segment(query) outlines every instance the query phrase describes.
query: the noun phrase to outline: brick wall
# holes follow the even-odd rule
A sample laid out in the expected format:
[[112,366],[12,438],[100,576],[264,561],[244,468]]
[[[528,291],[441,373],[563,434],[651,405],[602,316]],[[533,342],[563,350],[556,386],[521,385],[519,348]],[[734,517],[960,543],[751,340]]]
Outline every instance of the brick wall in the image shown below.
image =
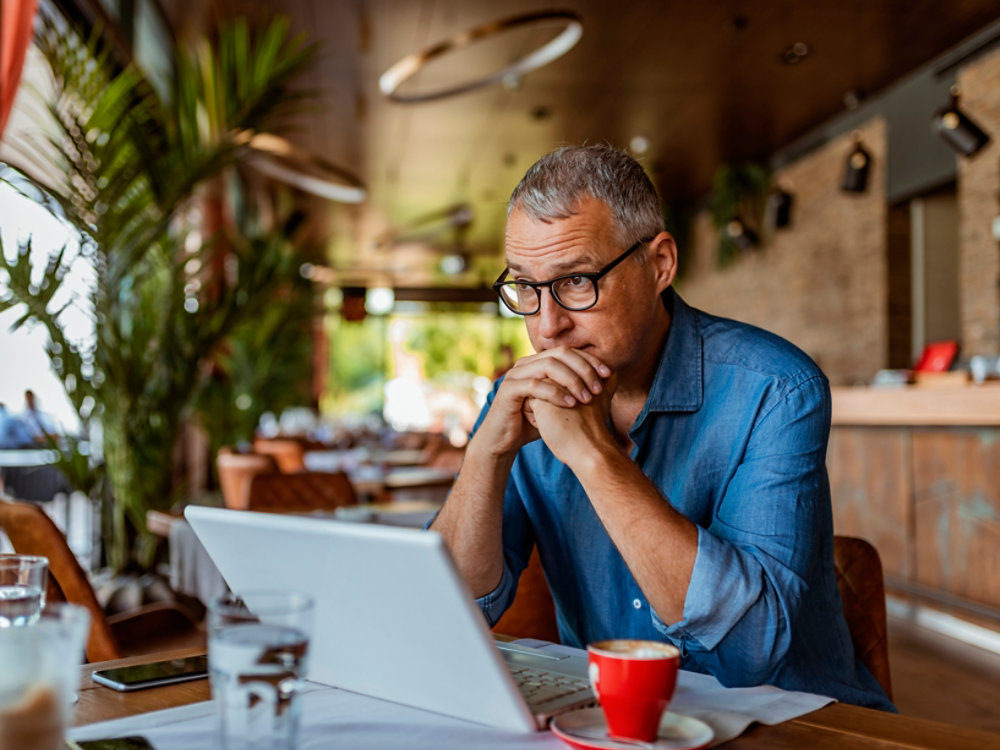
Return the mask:
[[1000,297],[997,292],[1000,275],[1000,251],[991,231],[992,220],[1000,214],[998,195],[1000,191],[1000,51],[994,51],[972,62],[958,73],[957,82],[961,89],[960,108],[992,137],[988,145],[971,158],[958,157],[959,261],[959,278],[963,351],[966,355],[980,353],[993,354],[1000,353]]
[[[716,234],[705,211],[695,217],[683,261],[687,264],[685,277],[677,289],[689,303],[709,312],[753,323],[788,338],[817,360],[835,386],[869,381],[878,369],[887,366],[889,357],[887,256],[886,153],[887,127],[879,116],[858,129],[873,161],[866,193],[846,194],[839,189],[846,158],[853,146],[850,133],[837,138],[775,174],[778,184],[794,195],[791,226],[776,231],[761,248],[743,256],[723,270],[715,266]],[[995,130],[1000,139],[1000,123]]]

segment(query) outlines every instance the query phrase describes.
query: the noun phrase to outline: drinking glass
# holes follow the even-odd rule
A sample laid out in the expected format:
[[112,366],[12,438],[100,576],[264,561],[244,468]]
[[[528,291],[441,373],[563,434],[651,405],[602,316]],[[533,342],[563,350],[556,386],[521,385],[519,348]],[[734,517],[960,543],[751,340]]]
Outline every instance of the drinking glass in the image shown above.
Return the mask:
[[0,629],[0,749],[63,750],[65,729],[70,722],[90,620],[88,609],[75,604],[57,603],[49,606],[30,624]]
[[209,666],[218,724],[218,746],[225,750],[293,750],[297,740],[301,708],[299,694],[306,672],[308,646],[312,628],[314,602],[309,596],[295,592],[264,592],[245,592],[240,596],[230,594],[213,601],[209,606]]
[[48,561],[46,557],[15,554],[0,554],[0,628],[32,624],[37,621],[44,606],[48,572]]

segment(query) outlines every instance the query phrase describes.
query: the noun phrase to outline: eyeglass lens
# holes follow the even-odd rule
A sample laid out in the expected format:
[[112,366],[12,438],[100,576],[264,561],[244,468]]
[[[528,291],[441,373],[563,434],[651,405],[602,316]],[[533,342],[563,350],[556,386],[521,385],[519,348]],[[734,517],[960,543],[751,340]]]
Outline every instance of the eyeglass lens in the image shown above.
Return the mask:
[[[590,278],[583,276],[571,276],[556,280],[550,286],[551,291],[557,302],[567,309],[582,309],[592,306],[596,301],[596,287]],[[505,299],[516,312],[530,313],[540,308],[540,295],[541,289],[524,283],[509,282],[500,287]]]

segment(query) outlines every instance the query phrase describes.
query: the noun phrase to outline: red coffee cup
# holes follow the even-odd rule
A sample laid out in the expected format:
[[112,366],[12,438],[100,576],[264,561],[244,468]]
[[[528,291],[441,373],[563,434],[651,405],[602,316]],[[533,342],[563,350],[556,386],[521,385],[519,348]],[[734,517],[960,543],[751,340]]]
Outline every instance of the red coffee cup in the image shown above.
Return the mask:
[[589,674],[591,685],[600,702],[606,720],[609,737],[651,742],[656,739],[661,718],[674,693],[680,660],[680,651],[671,644],[653,641],[623,639],[594,642],[588,645]]

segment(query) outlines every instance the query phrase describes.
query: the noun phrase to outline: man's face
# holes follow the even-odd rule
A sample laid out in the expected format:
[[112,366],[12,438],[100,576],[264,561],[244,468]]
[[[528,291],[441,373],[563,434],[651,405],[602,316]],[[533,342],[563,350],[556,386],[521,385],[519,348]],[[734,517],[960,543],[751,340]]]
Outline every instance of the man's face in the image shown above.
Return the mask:
[[[536,351],[563,346],[590,351],[615,371],[625,370],[648,350],[650,337],[659,332],[665,316],[659,294],[671,281],[662,274],[662,264],[653,259],[641,265],[628,258],[598,281],[598,303],[590,309],[575,312],[564,309],[556,303],[548,289],[541,290],[540,309],[537,314],[525,317],[528,335]],[[506,253],[510,280],[545,281],[575,272],[596,272],[627,249],[617,235],[610,210],[601,200],[587,199],[579,203],[576,215],[547,223],[536,220],[517,208],[509,216],[505,238]]]

